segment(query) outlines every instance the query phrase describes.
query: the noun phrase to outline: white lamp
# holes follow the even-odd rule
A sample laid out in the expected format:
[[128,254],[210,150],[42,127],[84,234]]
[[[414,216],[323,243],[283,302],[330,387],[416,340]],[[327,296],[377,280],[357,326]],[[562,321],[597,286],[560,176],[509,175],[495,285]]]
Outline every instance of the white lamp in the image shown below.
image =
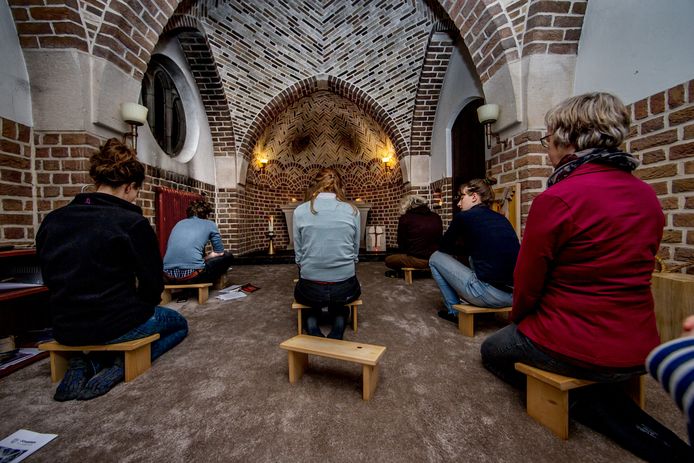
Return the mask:
[[507,140],[501,140],[498,134],[493,133],[490,126],[497,121],[499,116],[499,104],[485,104],[477,108],[478,119],[480,123],[484,125],[486,145],[488,149],[491,148],[492,136],[495,136],[497,144],[502,144],[505,150]]
[[137,103],[126,102],[121,104],[121,117],[123,121],[130,125],[131,129],[130,133],[124,134],[124,139],[131,136],[133,149],[137,150],[137,139],[138,135],[137,131],[137,127],[144,125],[147,121],[148,108]]

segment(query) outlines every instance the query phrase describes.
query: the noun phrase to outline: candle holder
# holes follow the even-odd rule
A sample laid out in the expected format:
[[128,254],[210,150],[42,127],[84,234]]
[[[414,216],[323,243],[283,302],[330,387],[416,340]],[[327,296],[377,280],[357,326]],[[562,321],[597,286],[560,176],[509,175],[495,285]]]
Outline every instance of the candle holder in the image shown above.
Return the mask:
[[268,253],[269,255],[273,255],[275,254],[273,242],[275,234],[274,231],[267,231],[266,234],[269,240],[269,244]]

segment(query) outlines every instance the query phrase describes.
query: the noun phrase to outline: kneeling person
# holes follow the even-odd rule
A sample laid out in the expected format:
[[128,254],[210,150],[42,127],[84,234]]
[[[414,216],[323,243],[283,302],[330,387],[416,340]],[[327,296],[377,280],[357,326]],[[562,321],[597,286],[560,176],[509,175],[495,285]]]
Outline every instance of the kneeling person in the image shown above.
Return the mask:
[[[489,209],[494,199],[494,194],[489,184],[483,179],[474,179],[461,187],[459,206],[461,211],[455,215],[448,229],[444,235],[439,250],[432,255],[429,262],[433,277],[442,293],[446,309],[439,311],[439,316],[450,321],[457,323],[457,312],[452,306],[461,302],[482,307],[504,307],[512,305],[513,273],[520,246],[515,232],[509,221],[501,214]],[[452,255],[456,253],[456,245],[462,240],[462,254],[469,260],[469,266],[460,262]]]
[[[134,151],[116,139],[111,139],[91,158],[90,175],[96,184],[96,193],[79,193],[71,203],[50,213],[43,221],[37,234],[37,251],[44,282],[49,291],[54,338],[62,344],[72,346],[121,343],[160,333],[160,339],[151,344],[151,360],[155,359],[179,343],[188,333],[187,321],[178,312],[158,305],[163,287],[161,276],[162,262],[155,233],[139,207],[134,204],[145,176],[144,167],[137,159]],[[124,378],[124,357],[122,353],[100,352],[87,355],[79,354],[70,358],[67,372],[56,390],[54,400],[87,400],[104,394]]]
[[[169,237],[166,253],[164,259],[164,268],[165,278],[168,283],[175,284],[209,283],[213,282],[226,273],[232,263],[233,255],[224,251],[220,233],[216,224],[207,218],[212,214],[212,206],[205,200],[192,201],[187,210],[187,218],[180,221],[175,225]],[[205,255],[205,248],[208,242],[212,244],[212,251]]]

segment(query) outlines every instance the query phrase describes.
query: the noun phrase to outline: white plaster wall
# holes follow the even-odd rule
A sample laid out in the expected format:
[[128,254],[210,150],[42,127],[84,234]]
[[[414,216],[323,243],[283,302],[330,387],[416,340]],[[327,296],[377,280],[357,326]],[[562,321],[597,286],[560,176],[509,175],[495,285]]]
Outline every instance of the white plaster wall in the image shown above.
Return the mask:
[[1,116],[28,126],[33,126],[31,107],[30,83],[23,54],[19,42],[17,33],[11,11],[6,0],[0,0],[0,64],[0,112]]
[[575,55],[549,55],[537,54],[522,58],[522,74],[524,78],[523,93],[524,108],[523,129],[545,129],[544,117],[547,111],[562,101],[571,96],[576,62]]
[[[159,146],[147,125],[139,127],[138,156],[146,163],[211,184],[216,185],[215,174],[216,170],[210,129],[199,92],[194,78],[178,42],[175,38],[162,38],[155,48],[153,54],[161,54],[169,58],[176,63],[188,85],[188,91],[179,85],[176,85],[183,101],[187,127],[186,140],[181,153],[175,158],[169,157]],[[226,179],[225,184],[236,184],[230,179]]]
[[628,104],[694,78],[694,0],[589,0],[581,36],[575,76],[574,93],[579,94],[591,91],[608,91],[615,94]]
[[429,181],[435,181],[452,175],[452,153],[450,131],[458,115],[465,105],[475,98],[484,96],[474,65],[466,59],[456,46],[449,62],[440,95],[433,127],[431,145],[430,176]]

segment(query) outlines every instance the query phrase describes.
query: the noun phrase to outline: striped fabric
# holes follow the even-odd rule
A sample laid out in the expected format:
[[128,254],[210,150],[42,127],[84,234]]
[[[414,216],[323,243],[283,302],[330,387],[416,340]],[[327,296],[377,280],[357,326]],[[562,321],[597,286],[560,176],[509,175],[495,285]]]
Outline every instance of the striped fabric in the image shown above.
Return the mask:
[[659,346],[650,353],[646,360],[646,369],[664,388],[670,395],[678,406],[686,414],[690,444],[694,444],[694,335],[670,341]]
[[187,269],[173,268],[166,271],[165,274],[171,279],[185,279],[194,273],[200,273],[200,269]]

